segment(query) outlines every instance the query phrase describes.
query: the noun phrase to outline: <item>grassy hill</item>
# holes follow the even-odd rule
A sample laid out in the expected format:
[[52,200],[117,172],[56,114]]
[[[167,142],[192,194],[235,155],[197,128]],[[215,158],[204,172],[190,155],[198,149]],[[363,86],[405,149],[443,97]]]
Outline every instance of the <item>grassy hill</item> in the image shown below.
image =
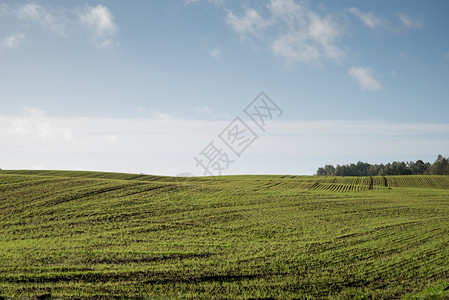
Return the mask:
[[113,173],[58,171],[0,171],[0,296],[25,297],[49,295],[55,297],[80,297],[245,298],[374,298],[418,297],[436,295],[449,298],[449,291],[442,291],[449,283],[449,176],[325,177],[301,176],[227,176],[212,178],[181,178]]

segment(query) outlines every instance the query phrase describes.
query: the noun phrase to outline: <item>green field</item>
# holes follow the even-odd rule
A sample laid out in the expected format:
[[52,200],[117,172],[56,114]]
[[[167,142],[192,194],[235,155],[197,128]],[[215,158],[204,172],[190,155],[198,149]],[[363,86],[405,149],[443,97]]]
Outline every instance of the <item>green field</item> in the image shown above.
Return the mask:
[[326,177],[302,176],[229,176],[191,179],[127,174],[59,171],[0,171],[0,296],[18,298],[49,295],[63,298],[120,297],[143,298],[299,298],[388,299],[405,297],[434,299],[449,298],[449,290],[443,291],[449,284],[449,176]]

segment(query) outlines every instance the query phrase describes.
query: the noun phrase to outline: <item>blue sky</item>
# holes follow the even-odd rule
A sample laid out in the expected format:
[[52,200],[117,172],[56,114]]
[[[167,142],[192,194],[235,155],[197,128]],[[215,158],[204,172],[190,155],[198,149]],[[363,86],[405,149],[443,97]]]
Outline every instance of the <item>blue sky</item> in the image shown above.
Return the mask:
[[[449,5],[448,1],[304,1],[282,0],[259,1],[195,0],[149,1],[0,1],[0,169],[81,169],[174,175],[185,172],[203,176],[203,170],[196,165],[194,160],[212,140],[234,161],[222,174],[312,174],[321,165],[364,161],[375,163],[419,159],[433,161],[438,153],[448,156],[449,142],[449,38],[447,34]],[[282,115],[267,122],[266,132],[254,129],[258,137],[240,157],[234,157],[217,136],[238,115],[250,126],[255,126],[242,111],[262,90],[283,110]]]

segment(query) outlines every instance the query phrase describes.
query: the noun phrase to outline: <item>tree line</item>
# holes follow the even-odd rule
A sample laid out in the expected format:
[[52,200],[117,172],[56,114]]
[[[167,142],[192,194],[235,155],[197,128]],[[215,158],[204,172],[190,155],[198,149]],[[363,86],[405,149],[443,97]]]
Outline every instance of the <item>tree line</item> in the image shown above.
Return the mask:
[[335,167],[332,165],[326,165],[317,169],[316,175],[327,176],[372,176],[395,175],[449,175],[449,159],[442,156],[443,155],[439,155],[433,164],[419,160],[415,162],[396,162],[384,164],[371,164],[364,162],[353,163],[344,165],[338,165]]

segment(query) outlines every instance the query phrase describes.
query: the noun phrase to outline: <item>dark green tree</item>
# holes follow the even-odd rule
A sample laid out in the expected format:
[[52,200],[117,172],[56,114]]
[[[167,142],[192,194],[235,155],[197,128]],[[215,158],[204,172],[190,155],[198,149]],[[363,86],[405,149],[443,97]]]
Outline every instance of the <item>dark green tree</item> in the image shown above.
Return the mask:
[[372,165],[368,163],[359,161],[357,164],[351,163],[351,164],[332,166],[334,165],[328,165],[318,168],[317,175],[330,176],[374,176],[397,175],[426,175],[430,174],[439,175],[449,175],[449,159],[442,156],[443,155],[438,155],[436,161],[432,164],[421,161],[423,160],[418,160],[415,162],[401,162],[397,161],[385,164],[376,164]]
[[448,158],[443,157],[440,153],[437,158],[435,162],[433,164],[431,168],[431,174],[436,175],[449,175],[449,163]]

